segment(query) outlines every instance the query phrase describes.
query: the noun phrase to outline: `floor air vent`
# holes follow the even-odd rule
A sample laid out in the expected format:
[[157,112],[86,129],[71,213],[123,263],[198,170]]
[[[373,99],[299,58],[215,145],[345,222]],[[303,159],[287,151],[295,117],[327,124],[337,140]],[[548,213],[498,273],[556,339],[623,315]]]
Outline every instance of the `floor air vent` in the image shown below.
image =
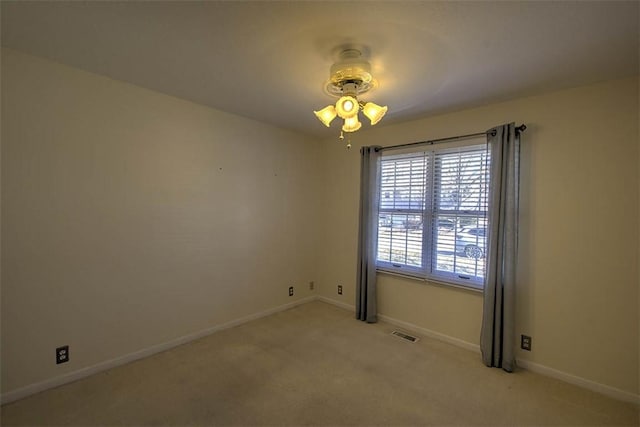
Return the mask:
[[418,338],[408,334],[398,331],[393,331],[391,334],[398,337],[408,341],[411,342],[416,342],[419,340]]

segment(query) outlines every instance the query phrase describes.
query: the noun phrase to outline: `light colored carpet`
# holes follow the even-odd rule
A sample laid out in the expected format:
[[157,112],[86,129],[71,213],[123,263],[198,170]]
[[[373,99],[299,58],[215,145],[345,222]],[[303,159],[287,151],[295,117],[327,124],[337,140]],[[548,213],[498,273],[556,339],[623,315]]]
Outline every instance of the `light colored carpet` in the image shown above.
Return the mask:
[[384,323],[370,325],[355,320],[352,313],[321,302],[314,302],[227,330],[171,350],[4,406],[1,417],[4,425],[357,425],[639,425],[636,405],[620,402],[568,384],[525,371],[510,374],[483,366],[478,354],[427,338],[413,344],[390,335],[394,327]]

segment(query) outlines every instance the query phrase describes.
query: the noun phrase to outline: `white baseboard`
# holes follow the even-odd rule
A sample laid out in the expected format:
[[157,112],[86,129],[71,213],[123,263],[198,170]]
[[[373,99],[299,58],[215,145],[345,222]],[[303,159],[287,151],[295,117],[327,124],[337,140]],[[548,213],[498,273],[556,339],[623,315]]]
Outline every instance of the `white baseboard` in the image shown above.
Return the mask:
[[[516,361],[518,367],[549,377],[563,381],[592,391],[597,392],[618,400],[634,403],[640,405],[640,396],[632,393],[596,382],[522,359]],[[480,353],[480,347],[479,345],[424,328],[411,323],[402,321],[382,314],[378,314],[378,318],[383,321],[410,331],[454,345],[465,349]],[[355,311],[355,306],[351,305],[325,297],[318,296],[317,299],[324,302],[346,309],[350,311]]]
[[317,296],[316,299],[323,302],[333,305],[337,306],[346,310],[353,312],[355,312],[355,306],[339,301],[322,296]]
[[[191,334],[183,336],[171,341],[160,344],[88,367],[2,394],[0,398],[0,404],[9,403],[42,391],[75,381],[118,366],[168,350],[172,348],[198,339],[222,330],[230,328],[313,301],[318,300],[355,313],[355,306],[346,303],[321,296],[311,296],[290,303],[237,319]],[[518,359],[516,364],[521,368],[588,389],[616,399],[640,405],[640,395],[635,394],[570,374],[529,361]],[[377,315],[384,322],[469,350],[480,353],[479,345],[475,344],[384,315]]]
[[12,402],[21,399],[39,392],[81,379],[112,368],[132,362],[136,360],[156,354],[209,335],[222,330],[230,328],[279,312],[316,300],[316,296],[311,296],[270,309],[214,326],[210,328],[180,337],[168,342],[163,343],[138,351],[131,353],[87,367],[56,377],[37,383],[33,384],[5,393],[0,396],[0,403],[3,404]]
[[378,314],[378,318],[386,322],[410,331],[416,332],[422,335],[442,341],[465,349],[480,353],[480,348],[478,344],[471,343],[458,338],[455,338],[441,333],[424,328],[411,323],[402,321],[382,314]]
[[518,358],[516,362],[518,367],[549,377],[563,381],[607,396],[615,399],[640,405],[640,396],[623,390],[599,383],[561,371],[542,365]]
[[[479,345],[475,344],[437,332],[421,327],[411,323],[402,321],[383,314],[378,314],[379,319],[385,322],[422,335],[436,339],[470,350],[480,353]],[[350,311],[355,312],[355,306],[351,305],[322,296],[318,296],[317,299],[324,302],[343,308]]]

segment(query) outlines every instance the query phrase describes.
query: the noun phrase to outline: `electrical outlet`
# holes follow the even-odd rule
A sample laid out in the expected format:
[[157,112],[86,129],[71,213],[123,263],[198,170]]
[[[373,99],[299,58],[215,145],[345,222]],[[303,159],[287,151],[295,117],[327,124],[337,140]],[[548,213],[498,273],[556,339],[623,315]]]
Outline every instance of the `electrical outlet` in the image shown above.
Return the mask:
[[69,361],[69,347],[68,345],[56,348],[56,364],[58,364],[65,363]]
[[289,288],[289,296],[293,296],[294,294],[294,288],[295,287],[291,286]]
[[531,351],[532,341],[531,336],[521,335],[521,349],[528,351]]
[[309,288],[310,290],[314,290],[314,281],[310,281],[309,284]]
[[341,295],[342,295],[343,292],[342,285],[338,285],[337,288],[338,294]]

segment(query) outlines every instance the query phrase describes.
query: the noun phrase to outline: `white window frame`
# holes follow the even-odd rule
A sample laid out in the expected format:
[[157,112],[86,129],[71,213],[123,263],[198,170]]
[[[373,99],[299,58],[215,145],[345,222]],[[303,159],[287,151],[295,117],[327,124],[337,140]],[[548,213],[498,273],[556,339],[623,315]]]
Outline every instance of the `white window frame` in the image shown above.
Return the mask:
[[[376,261],[377,271],[389,273],[452,286],[476,290],[482,290],[484,286],[484,277],[486,269],[482,278],[467,275],[456,272],[446,272],[434,268],[434,257],[437,253],[433,246],[435,241],[433,226],[438,215],[454,216],[458,218],[481,218],[485,228],[484,247],[486,261],[486,251],[488,247],[488,228],[489,194],[488,181],[490,164],[488,159],[483,171],[485,175],[483,195],[486,209],[470,211],[458,210],[438,210],[435,201],[437,190],[435,182],[435,159],[437,154],[455,153],[475,149],[490,156],[486,136],[432,145],[415,147],[398,151],[389,151],[388,154],[383,152],[381,162],[388,158],[400,158],[407,156],[425,154],[427,161],[424,204],[419,208],[407,208],[391,209],[382,207],[382,183],[378,182],[379,200],[379,216],[395,214],[422,215],[422,255],[421,266],[415,266],[378,259],[379,251],[376,255]],[[458,231],[456,229],[453,242],[454,251],[453,258],[457,257],[456,244],[456,238]],[[382,182],[382,171],[379,178]]]

